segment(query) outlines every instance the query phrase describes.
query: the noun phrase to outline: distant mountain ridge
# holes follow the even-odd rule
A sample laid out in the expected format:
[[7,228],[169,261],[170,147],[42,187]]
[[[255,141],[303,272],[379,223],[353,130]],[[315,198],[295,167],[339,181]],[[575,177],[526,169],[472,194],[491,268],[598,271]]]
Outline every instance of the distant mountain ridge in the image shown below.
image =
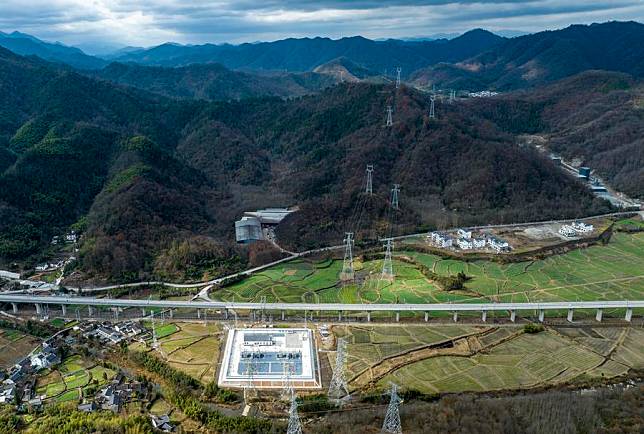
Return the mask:
[[322,37],[295,39],[291,38],[273,42],[249,43],[238,45],[216,45],[210,44],[186,46],[171,44],[165,44],[145,50],[134,51],[114,59],[120,62],[132,62],[146,65],[165,66],[179,66],[191,64],[216,62],[233,69],[264,70],[282,70],[302,72],[309,71],[334,59],[344,57],[368,69],[382,73],[387,69],[390,74],[395,66],[402,66],[404,76],[417,69],[440,62],[455,62],[466,59],[493,47],[505,39],[485,30],[475,29],[451,40],[413,41],[390,40],[382,41],[375,41],[358,36],[334,40]]
[[644,76],[644,24],[636,22],[608,22],[599,24],[585,25],[573,25],[561,30],[541,32],[505,40],[500,44],[471,58],[452,64],[442,63],[416,71],[411,78],[414,83],[423,86],[433,84],[441,87],[473,90],[494,89],[502,91],[543,85],[588,70],[602,70],[622,72],[638,77]]
[[15,53],[26,56],[34,55],[48,61],[67,64],[75,68],[82,69],[98,69],[104,67],[107,63],[105,60],[85,54],[82,50],[58,43],[48,43],[30,35],[18,32],[13,32],[9,34],[0,32],[0,46],[10,50]]

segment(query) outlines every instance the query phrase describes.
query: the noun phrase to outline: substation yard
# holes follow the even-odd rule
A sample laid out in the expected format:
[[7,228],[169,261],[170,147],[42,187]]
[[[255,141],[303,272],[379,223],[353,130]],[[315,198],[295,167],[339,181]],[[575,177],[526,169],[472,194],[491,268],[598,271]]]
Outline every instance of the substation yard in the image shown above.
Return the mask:
[[[526,333],[518,326],[449,326],[389,325],[333,326],[334,335],[347,339],[347,376],[351,390],[386,389],[391,381],[406,389],[411,389],[426,393],[475,392],[532,388],[547,385],[554,385],[594,378],[608,379],[625,374],[631,369],[644,369],[644,330],[632,327],[554,327],[535,334]],[[331,352],[327,355],[332,361],[336,353]]]
[[[338,282],[343,260],[328,259],[316,261],[299,259],[270,268],[236,283],[212,292],[212,298],[226,301],[352,303],[386,303],[515,302],[617,300],[639,300],[644,292],[644,232],[634,233],[616,232],[606,245],[599,244],[536,260],[510,263],[502,263],[490,260],[462,261],[410,250],[395,251],[393,264],[395,276],[394,282],[381,280],[382,259],[362,262],[359,257],[354,261],[357,283],[345,284]],[[444,291],[438,284],[421,273],[421,265],[441,276],[454,275],[461,271],[469,277],[463,290]],[[624,316],[621,310],[607,311],[604,316]],[[581,316],[595,314],[579,312]],[[446,316],[450,313],[436,314]]]

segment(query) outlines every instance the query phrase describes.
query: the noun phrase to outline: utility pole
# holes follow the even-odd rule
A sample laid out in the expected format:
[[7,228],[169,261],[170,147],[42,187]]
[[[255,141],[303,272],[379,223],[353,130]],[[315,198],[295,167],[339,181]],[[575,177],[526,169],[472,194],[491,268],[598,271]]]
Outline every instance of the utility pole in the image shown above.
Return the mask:
[[345,251],[342,271],[340,275],[340,280],[345,281],[354,280],[354,273],[352,251],[352,247],[354,242],[353,237],[353,232],[347,232],[344,240],[345,247]]
[[333,399],[338,400],[348,394],[348,389],[345,374],[346,346],[346,341],[342,338],[338,338],[336,356],[335,367],[329,388],[328,395]]
[[397,90],[399,87],[400,89],[401,81],[401,67],[397,67],[396,70],[397,73],[395,86]]
[[394,277],[393,270],[392,258],[393,242],[390,238],[385,245],[385,254],[382,271],[382,276],[381,274],[382,279],[393,280]]
[[372,174],[374,170],[374,166],[372,165],[367,165],[366,172],[367,178],[366,189],[366,193],[369,195],[373,195]]
[[390,397],[390,401],[382,428],[381,433],[402,434],[402,430],[399,412],[399,405],[401,401],[397,393],[397,385],[391,382]]
[[392,209],[398,210],[399,208],[399,199],[400,185],[395,183],[392,189],[391,201],[391,205]]
[[393,125],[393,121],[392,116],[393,110],[391,106],[387,106],[387,115],[386,126],[388,126],[388,127]]
[[429,117],[432,119],[436,118],[435,117],[435,97],[436,96],[432,95],[430,97],[430,110]]
[[295,393],[291,397],[291,403],[289,413],[289,420],[287,430],[287,434],[302,434],[302,428],[297,409],[297,399]]

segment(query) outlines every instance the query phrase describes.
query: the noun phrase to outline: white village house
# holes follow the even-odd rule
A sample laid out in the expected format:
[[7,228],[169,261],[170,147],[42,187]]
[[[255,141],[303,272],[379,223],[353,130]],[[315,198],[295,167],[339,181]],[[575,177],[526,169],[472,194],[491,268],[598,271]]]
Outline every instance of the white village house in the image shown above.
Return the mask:
[[453,243],[453,238],[448,235],[444,233],[440,232],[431,232],[428,237],[431,243],[436,246],[443,248],[452,247]]

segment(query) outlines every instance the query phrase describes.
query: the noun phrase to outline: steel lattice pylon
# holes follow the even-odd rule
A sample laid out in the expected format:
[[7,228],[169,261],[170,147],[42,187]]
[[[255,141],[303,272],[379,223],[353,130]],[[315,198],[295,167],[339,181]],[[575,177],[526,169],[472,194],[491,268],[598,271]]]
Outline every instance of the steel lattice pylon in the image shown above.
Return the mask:
[[367,177],[366,188],[366,192],[368,195],[372,195],[373,191],[373,183],[372,174],[374,170],[374,166],[372,165],[367,165],[366,172]]
[[399,208],[399,201],[400,185],[395,183],[392,189],[391,202],[391,207],[396,210],[400,209]]
[[337,342],[336,360],[332,378],[329,388],[328,395],[334,399],[339,399],[348,394],[348,389],[345,374],[346,345],[346,341],[342,338],[339,338]]
[[396,78],[396,82],[395,85],[396,89],[400,88],[401,82],[401,67],[397,67],[396,70],[397,74]]
[[382,274],[382,279],[393,279],[394,277],[392,259],[393,242],[390,238],[385,245],[385,255],[383,263]]
[[393,110],[391,106],[387,106],[387,115],[386,126],[392,126],[393,124],[393,120],[392,116]]
[[340,280],[345,281],[354,280],[353,256],[352,258],[353,235],[355,235],[351,232],[347,232],[344,240],[345,248],[345,252],[344,256],[343,267],[340,276]]
[[431,119],[435,118],[435,96],[433,95],[431,96],[430,97],[430,109],[429,116]]
[[397,385],[391,382],[390,397],[390,401],[382,428],[381,433],[402,434],[402,430],[399,412],[399,405],[401,401],[398,395],[397,390]]
[[297,409],[297,399],[294,393],[291,398],[291,402],[289,414],[289,419],[287,431],[287,434],[302,434],[302,428]]

